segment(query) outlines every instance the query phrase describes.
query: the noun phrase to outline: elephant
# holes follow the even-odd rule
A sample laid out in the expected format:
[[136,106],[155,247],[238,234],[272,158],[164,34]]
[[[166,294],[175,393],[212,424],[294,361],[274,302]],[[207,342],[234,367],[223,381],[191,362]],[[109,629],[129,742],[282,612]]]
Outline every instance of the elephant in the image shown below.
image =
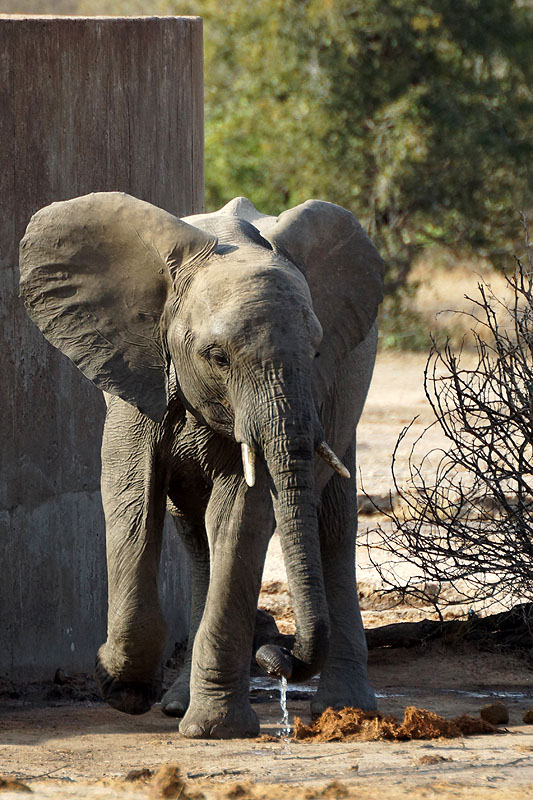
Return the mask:
[[49,342],[65,354],[104,394],[107,406],[102,445],[101,495],[105,514],[109,597],[107,641],[98,650],[96,672],[103,697],[113,707],[130,714],[145,713],[159,698],[166,628],[159,603],[157,581],[165,508],[174,515],[192,568],[192,603],[188,655],[183,672],[161,700],[165,713],[181,717],[179,733],[192,738],[254,737],[260,726],[249,700],[249,677],[258,597],[268,543],[275,529],[280,538],[297,625],[293,650],[267,643],[257,651],[257,660],[270,674],[299,683],[321,673],[310,709],[315,716],[328,707],[377,708],[367,675],[367,652],[355,581],[356,486],[355,481],[355,433],[372,375],[377,345],[377,311],[383,295],[384,261],[350,211],[327,201],[309,200],[274,217],[260,213],[247,198],[235,198],[217,212],[179,218],[147,202],[119,192],[101,192],[51,204],[32,216],[20,245],[21,294],[30,315]]

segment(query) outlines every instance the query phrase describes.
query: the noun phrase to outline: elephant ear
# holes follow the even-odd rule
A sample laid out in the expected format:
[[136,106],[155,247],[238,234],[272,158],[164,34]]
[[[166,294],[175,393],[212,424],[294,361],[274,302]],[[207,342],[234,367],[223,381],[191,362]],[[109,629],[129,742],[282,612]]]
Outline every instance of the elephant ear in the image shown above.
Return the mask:
[[339,365],[344,359],[367,335],[375,322],[379,305],[383,297],[384,263],[375,247],[353,215],[345,209],[329,202],[311,200],[284,212],[277,218],[263,216],[256,211],[255,215],[248,209],[247,216],[276,250],[284,255],[304,273],[311,291],[314,310],[322,326],[324,335],[316,371],[319,393],[322,397],[333,381]]
[[125,400],[153,419],[161,420],[167,407],[167,359],[162,322],[162,314],[178,271],[205,258],[216,248],[217,238],[180,220],[163,210],[123,193],[111,192],[92,194],[44,207],[32,217],[20,246],[21,295],[29,313],[50,343],[67,355],[86,376],[100,388]]

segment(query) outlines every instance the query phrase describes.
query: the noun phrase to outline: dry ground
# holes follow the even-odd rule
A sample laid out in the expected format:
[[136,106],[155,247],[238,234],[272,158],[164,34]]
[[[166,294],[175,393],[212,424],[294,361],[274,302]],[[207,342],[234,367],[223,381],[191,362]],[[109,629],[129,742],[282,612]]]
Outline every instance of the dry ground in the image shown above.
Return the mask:
[[[0,775],[21,779],[38,798],[148,798],[149,784],[122,781],[130,769],[156,769],[163,764],[178,764],[187,785],[173,796],[189,797],[200,792],[207,798],[306,798],[319,797],[390,798],[533,798],[533,727],[522,724],[523,713],[533,706],[532,670],[527,654],[513,655],[481,651],[460,643],[453,648],[438,644],[426,649],[371,651],[369,667],[371,681],[380,696],[380,710],[401,716],[406,705],[416,705],[449,717],[465,712],[476,715],[483,704],[500,697],[510,710],[510,721],[504,734],[435,741],[334,743],[322,744],[285,742],[278,738],[281,717],[277,686],[261,679],[253,679],[252,699],[266,737],[257,740],[218,742],[189,741],[179,737],[176,721],[163,716],[157,707],[144,717],[126,717],[94,701],[29,704],[20,699],[0,699]],[[385,495],[390,487],[390,458],[399,432],[418,413],[414,434],[432,421],[422,391],[423,355],[385,353],[380,356],[364,417],[359,430],[359,467],[366,492]],[[429,610],[403,606],[388,608],[376,598],[377,581],[365,551],[360,549],[358,570],[366,626],[372,626],[429,615]],[[279,544],[274,538],[265,569],[261,603],[276,613],[282,629],[290,630],[292,622]],[[290,691],[288,703],[291,722],[297,714],[307,721],[311,687],[300,687],[301,691]],[[431,434],[434,447],[444,443],[436,429]],[[361,528],[374,525],[374,517],[361,517]],[[440,305],[452,306],[441,287]],[[6,800],[20,794],[5,790]]]
[[[346,788],[346,795],[359,798],[383,796],[398,797],[533,797],[533,727],[521,724],[522,713],[533,704],[529,681],[531,673],[519,659],[465,650],[455,654],[437,648],[429,652],[388,651],[372,653],[370,667],[371,680],[381,696],[381,710],[400,715],[406,705],[412,703],[450,717],[463,712],[477,714],[481,705],[498,693],[503,697],[510,711],[509,731],[501,735],[430,741],[333,743],[321,744],[258,740],[219,742],[188,741],[178,736],[176,721],[164,717],[157,709],[140,718],[129,718],[101,705],[92,704],[34,708],[5,707],[0,725],[0,762],[4,774],[23,779],[38,797],[147,797],[147,787],[120,781],[131,769],[156,768],[168,762],[179,764],[189,792],[202,791],[206,796],[229,797],[236,783],[254,786],[249,797],[309,797],[336,781]],[[253,689],[254,706],[259,715],[263,734],[275,735],[281,726],[276,687]],[[296,693],[289,695],[290,714],[308,718],[308,698],[301,700]],[[48,778],[31,778],[51,772]],[[256,784],[268,784],[267,790]]]

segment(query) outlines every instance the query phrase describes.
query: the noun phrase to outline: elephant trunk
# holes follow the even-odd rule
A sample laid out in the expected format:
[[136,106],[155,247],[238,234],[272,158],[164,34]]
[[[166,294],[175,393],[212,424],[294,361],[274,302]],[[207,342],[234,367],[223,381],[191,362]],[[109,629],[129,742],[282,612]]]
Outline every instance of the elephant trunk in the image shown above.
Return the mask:
[[321,561],[313,462],[317,421],[314,407],[287,414],[287,409],[266,426],[271,438],[264,434],[258,437],[268,471],[270,475],[276,525],[280,538],[296,620],[296,640],[292,654],[270,644],[260,648],[256,656],[258,662],[267,672],[278,677],[283,676],[295,682],[305,681],[321,670],[327,654],[329,634],[329,618],[325,596]]

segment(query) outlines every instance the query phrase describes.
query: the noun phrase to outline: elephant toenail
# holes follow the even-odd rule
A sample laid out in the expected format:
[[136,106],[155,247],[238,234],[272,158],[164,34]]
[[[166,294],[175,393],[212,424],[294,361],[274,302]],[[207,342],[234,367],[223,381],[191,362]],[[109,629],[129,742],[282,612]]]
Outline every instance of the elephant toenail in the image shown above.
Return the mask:
[[183,731],[180,725],[180,733],[188,738],[201,738],[205,737],[205,733],[203,729],[199,726],[195,724],[192,724],[187,726]]

